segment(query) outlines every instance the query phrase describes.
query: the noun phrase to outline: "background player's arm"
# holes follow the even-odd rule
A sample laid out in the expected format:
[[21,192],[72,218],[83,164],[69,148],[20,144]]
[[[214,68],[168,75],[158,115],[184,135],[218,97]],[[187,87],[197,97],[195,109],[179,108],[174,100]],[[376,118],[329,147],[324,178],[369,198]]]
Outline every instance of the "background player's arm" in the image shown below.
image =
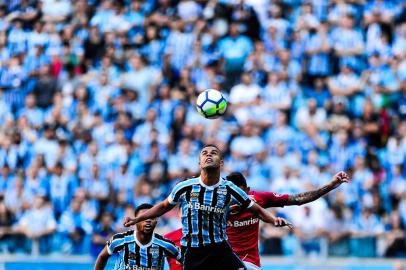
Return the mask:
[[142,213],[135,218],[126,217],[124,221],[124,226],[128,227],[134,225],[139,222],[144,221],[148,219],[153,219],[161,216],[170,211],[175,205],[169,203],[168,199],[165,199],[165,200],[157,204],[152,208]]
[[108,254],[107,246],[105,246],[98,256],[96,261],[95,263],[94,270],[103,270],[105,267],[110,256],[109,252]]
[[255,203],[250,207],[249,206],[248,211],[252,212],[253,214],[257,216],[263,221],[267,223],[273,224],[275,226],[279,227],[286,226],[291,227],[291,225],[289,222],[282,218],[276,217],[257,204]]
[[340,172],[335,175],[331,181],[331,182],[316,190],[301,193],[293,195],[289,195],[288,199],[287,200],[284,204],[285,205],[302,205],[316,200],[321,197],[340,186],[343,183],[345,183],[349,181],[349,176],[344,172]]

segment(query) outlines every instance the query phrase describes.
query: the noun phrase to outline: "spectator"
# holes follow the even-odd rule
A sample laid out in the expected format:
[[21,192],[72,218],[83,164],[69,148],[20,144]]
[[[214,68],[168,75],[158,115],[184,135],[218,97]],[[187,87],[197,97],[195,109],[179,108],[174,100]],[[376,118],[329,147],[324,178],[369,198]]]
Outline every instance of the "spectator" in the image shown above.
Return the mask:
[[224,69],[226,73],[226,79],[228,80],[226,83],[228,87],[235,85],[242,72],[242,68],[244,65],[246,58],[253,50],[253,44],[251,40],[245,36],[239,33],[239,25],[235,23],[230,25],[229,30],[229,34],[219,42],[218,47],[221,56],[224,60]]
[[[26,245],[33,254],[37,254],[39,251],[42,255],[48,253],[51,249],[51,245],[52,235],[56,229],[56,222],[54,217],[52,213],[52,208],[46,204],[44,200],[41,196],[36,196],[34,202],[33,207],[26,212],[21,218],[15,228],[16,232],[21,233],[26,239],[28,241]],[[31,241],[32,247],[29,246]],[[39,246],[37,242],[37,241],[39,241]],[[40,250],[34,250],[38,248]]]
[[33,90],[33,92],[36,98],[37,102],[37,104],[40,108],[45,109],[49,107],[52,103],[53,98],[57,91],[59,91],[57,83],[57,80],[51,76],[51,72],[50,67],[49,65],[45,65],[43,66],[42,66],[39,72],[39,77],[37,82]]
[[4,201],[0,201],[0,249],[2,253],[8,253],[13,250],[12,249],[12,226],[15,218],[13,214],[7,207]]
[[111,214],[109,213],[103,213],[100,219],[100,222],[94,232],[93,231],[92,240],[91,253],[93,257],[97,257],[99,253],[104,247],[106,243],[112,236],[115,232],[113,228],[113,218]]
[[89,251],[90,245],[90,235],[92,232],[92,227],[91,223],[87,220],[81,209],[81,203],[77,199],[73,199],[70,204],[70,208],[63,212],[58,226],[58,230],[63,236],[63,251],[69,251],[75,254],[81,254]]
[[321,108],[317,108],[317,105],[316,100],[312,99],[307,100],[307,108],[301,107],[296,113],[296,126],[301,129],[304,130],[306,126],[306,125],[310,123],[315,125],[318,129],[321,129],[325,127],[326,121],[326,114],[325,110]]
[[375,256],[376,237],[383,233],[383,226],[380,222],[379,218],[374,214],[370,208],[364,208],[360,216],[354,221],[352,228],[352,236],[353,238],[351,242],[352,253],[360,257],[371,257]]
[[330,72],[331,65],[330,60],[329,54],[331,51],[332,44],[331,43],[331,39],[328,32],[328,27],[326,23],[321,23],[317,28],[317,30],[313,30],[315,33],[310,37],[306,46],[306,52],[309,56],[308,68],[308,72],[312,77],[321,76],[327,76]]

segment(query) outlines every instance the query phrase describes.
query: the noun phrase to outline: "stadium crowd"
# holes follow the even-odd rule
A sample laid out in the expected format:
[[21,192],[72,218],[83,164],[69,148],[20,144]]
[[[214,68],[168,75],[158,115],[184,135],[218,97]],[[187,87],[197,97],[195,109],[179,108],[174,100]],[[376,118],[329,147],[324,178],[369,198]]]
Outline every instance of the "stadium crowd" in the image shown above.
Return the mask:
[[[171,187],[180,180],[198,174],[198,150],[206,143],[216,143],[225,153],[224,175],[233,171],[243,172],[253,190],[292,194],[316,188],[328,182],[336,171],[345,170],[351,175],[352,183],[343,186],[328,196],[304,207],[289,207],[273,210],[291,220],[296,229],[290,231],[263,225],[260,240],[263,254],[285,255],[354,256],[406,256],[406,2],[399,0],[278,0],[177,0],[75,0],[0,0],[0,253],[31,253],[97,254],[113,232],[123,230],[121,223],[125,215],[131,215],[135,206],[145,202],[153,203],[167,196]],[[230,105],[226,116],[216,120],[207,120],[197,114],[193,104],[198,93],[207,88],[219,89],[227,94]],[[176,212],[159,221],[161,230],[177,229],[180,225]]]

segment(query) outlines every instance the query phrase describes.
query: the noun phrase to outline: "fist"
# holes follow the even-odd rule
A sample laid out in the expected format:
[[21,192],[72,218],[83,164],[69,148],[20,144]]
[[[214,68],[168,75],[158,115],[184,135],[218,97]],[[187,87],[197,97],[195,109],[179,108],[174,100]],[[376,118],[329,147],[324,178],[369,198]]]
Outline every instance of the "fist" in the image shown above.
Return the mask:
[[135,224],[136,224],[135,220],[130,218],[131,217],[125,217],[123,223],[123,224],[125,227],[129,227]]
[[333,180],[335,184],[339,185],[343,183],[348,183],[350,179],[349,178],[348,174],[346,172],[342,171],[340,172],[338,172],[335,176],[334,174]]
[[290,228],[291,230],[293,227],[293,225],[289,222],[283,218],[277,217],[276,216],[274,223],[275,227],[282,227],[286,226]]

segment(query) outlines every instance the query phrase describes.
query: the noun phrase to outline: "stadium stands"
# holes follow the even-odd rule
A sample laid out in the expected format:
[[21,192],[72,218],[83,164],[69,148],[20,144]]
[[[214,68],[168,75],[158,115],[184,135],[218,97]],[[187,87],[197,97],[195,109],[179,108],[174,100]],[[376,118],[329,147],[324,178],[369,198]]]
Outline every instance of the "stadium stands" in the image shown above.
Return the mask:
[[[405,226],[406,219],[406,3],[401,0],[278,0],[199,0],[123,0],[119,1],[103,0],[16,0],[0,1],[0,253],[35,254],[97,254],[112,233],[124,229],[121,225],[123,217],[131,214],[134,206],[146,202],[154,202],[167,196],[169,190],[178,180],[197,175],[198,148],[207,143],[216,143],[225,152],[224,174],[238,170],[245,174],[252,189],[282,193],[295,193],[315,188],[327,182],[336,171],[343,170],[350,172],[352,182],[326,197],[306,206],[274,209],[297,227],[291,232],[263,225],[260,242],[262,254],[279,255],[386,257],[406,256]],[[207,88],[216,88],[226,93],[231,104],[227,116],[215,121],[205,119],[198,115],[193,105],[199,92]],[[160,230],[167,231],[178,227],[177,213],[173,213],[160,220]]]

